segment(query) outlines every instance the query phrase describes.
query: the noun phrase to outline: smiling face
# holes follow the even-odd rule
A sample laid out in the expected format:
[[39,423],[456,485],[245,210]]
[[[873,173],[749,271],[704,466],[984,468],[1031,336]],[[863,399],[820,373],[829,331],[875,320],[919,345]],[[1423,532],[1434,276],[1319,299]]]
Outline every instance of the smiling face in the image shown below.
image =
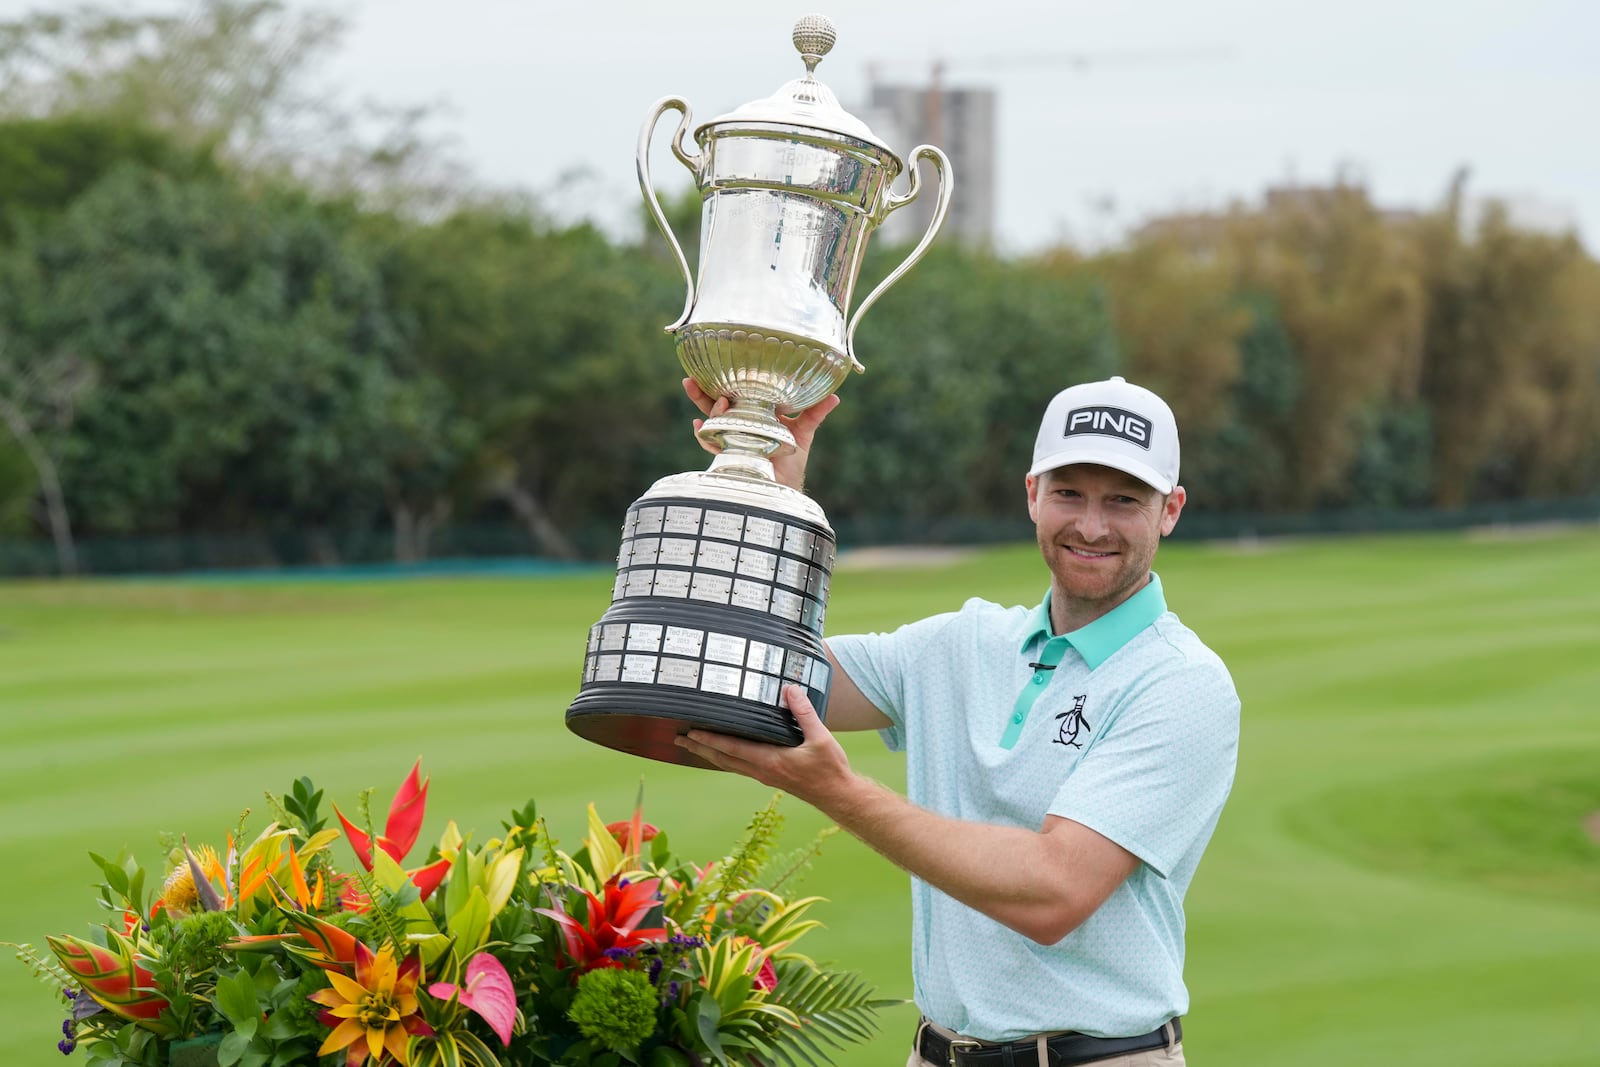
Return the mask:
[[1041,551],[1052,576],[1051,616],[1055,633],[1068,632],[1101,617],[1145,586],[1159,541],[1175,527],[1186,496],[1180,485],[1165,495],[1133,476],[1108,467],[1076,463],[1027,479],[1028,503]]

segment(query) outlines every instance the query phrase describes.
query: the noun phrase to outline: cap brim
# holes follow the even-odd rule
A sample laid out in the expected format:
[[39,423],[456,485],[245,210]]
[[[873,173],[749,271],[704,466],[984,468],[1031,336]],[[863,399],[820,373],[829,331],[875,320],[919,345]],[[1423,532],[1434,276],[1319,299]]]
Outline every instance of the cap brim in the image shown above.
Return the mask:
[[1153,466],[1121,453],[1079,448],[1056,451],[1037,460],[1028,473],[1031,478],[1061,467],[1077,464],[1092,464],[1113,468],[1133,476],[1165,495],[1172,491],[1174,483],[1160,475]]

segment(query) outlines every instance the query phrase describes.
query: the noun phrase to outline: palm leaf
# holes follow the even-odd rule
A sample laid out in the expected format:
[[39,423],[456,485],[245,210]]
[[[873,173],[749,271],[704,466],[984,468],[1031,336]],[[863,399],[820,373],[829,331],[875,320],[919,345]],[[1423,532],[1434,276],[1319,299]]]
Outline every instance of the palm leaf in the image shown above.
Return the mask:
[[876,998],[874,989],[854,973],[825,971],[801,959],[789,957],[774,962],[779,982],[772,1001],[790,1010],[803,1021],[799,1028],[782,1027],[771,1034],[775,1061],[782,1067],[814,1067],[832,1062],[833,1051],[871,1039],[878,1031],[877,1010],[900,1002]]

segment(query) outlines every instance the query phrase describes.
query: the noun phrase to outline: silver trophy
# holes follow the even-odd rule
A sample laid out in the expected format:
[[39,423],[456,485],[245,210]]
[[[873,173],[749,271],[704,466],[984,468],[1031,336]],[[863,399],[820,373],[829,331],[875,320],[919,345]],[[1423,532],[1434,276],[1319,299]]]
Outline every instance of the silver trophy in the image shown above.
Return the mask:
[[[824,716],[831,671],[821,639],[836,540],[823,512],[807,495],[775,482],[771,456],[794,450],[795,440],[778,416],[804,411],[836,390],[851,370],[863,370],[852,348],[856,328],[864,312],[926,252],[945,216],[952,191],[948,159],[928,144],[914,148],[906,195],[890,190],[906,164],[815,79],[815,68],[837,39],[827,18],[802,17],[792,35],[807,72],[772,94],[693,129],[694,153],[683,145],[692,124],[689,103],[669,95],[652,106],[638,138],[637,167],[645,201],[684,275],[687,291],[683,313],[668,327],[685,371],[712,397],[729,397],[728,411],[706,421],[699,435],[723,449],[706,470],[663,477],[629,508],[623,529],[611,606],[591,629],[580,691],[566,713],[569,729],[598,744],[664,761],[704,766],[674,742],[675,736],[699,728],[791,746],[802,734],[781,700],[782,685],[800,684]],[[650,176],[649,150],[658,119],[670,110],[681,115],[670,150],[693,175],[703,200],[698,283],[660,207]],[[916,160],[929,159],[940,177],[930,225],[913,251],[848,315],[854,287],[870,234],[892,213],[922,196]]]

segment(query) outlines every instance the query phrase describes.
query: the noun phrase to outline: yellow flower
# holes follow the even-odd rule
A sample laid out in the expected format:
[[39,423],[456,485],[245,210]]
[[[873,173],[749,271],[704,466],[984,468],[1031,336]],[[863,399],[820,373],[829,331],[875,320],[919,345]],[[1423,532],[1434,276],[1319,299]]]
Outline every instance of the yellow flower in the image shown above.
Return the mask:
[[[182,917],[203,910],[200,890],[195,881],[193,870],[185,854],[178,850],[173,869],[166,878],[157,906],[166,909],[176,917]],[[210,846],[202,846],[194,857],[205,877],[226,882],[226,870],[216,852]]]
[[354,976],[333,969],[327,973],[332,987],[313,994],[308,998],[326,1008],[319,1018],[333,1029],[317,1053],[319,1057],[344,1048],[347,1067],[359,1067],[370,1055],[377,1066],[391,1058],[402,1065],[408,1065],[408,1036],[433,1032],[418,1014],[417,986],[421,977],[421,958],[414,953],[397,966],[391,947],[385,945],[375,953],[364,944],[356,941]]
[[165,881],[158,904],[176,917],[186,916],[200,909],[199,893],[188,865],[186,861],[173,869]]

